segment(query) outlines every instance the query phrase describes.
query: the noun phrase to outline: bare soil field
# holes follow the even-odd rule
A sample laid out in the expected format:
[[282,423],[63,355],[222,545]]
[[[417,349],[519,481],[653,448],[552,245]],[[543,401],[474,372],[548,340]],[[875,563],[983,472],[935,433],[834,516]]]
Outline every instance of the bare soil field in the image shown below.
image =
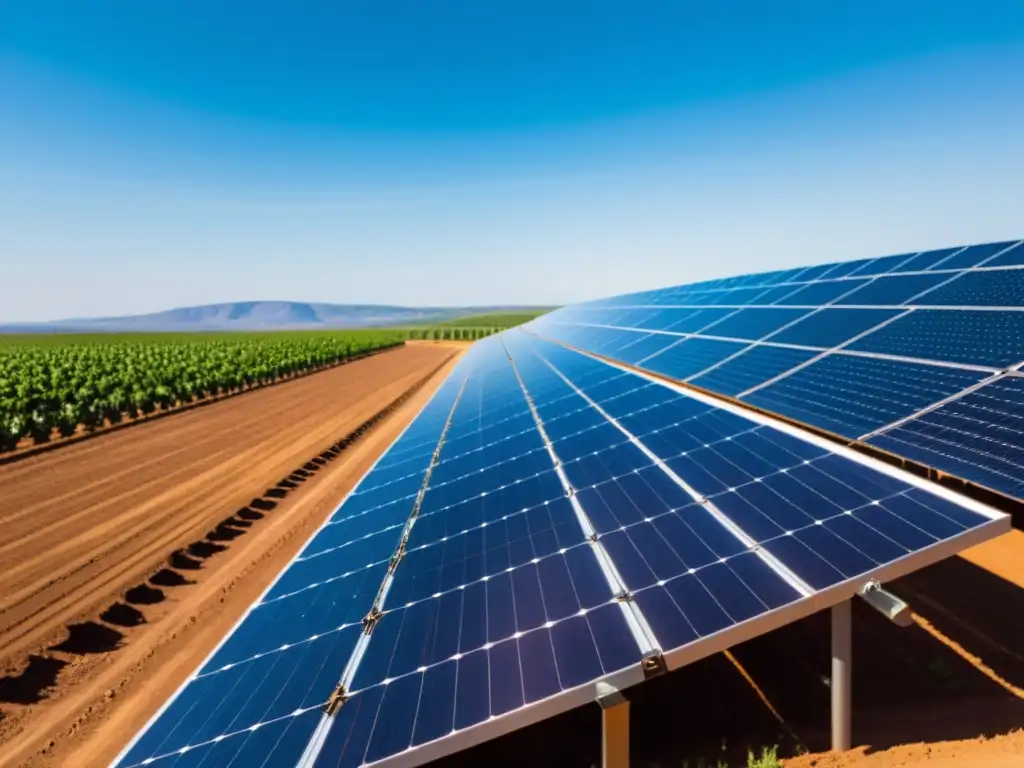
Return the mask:
[[[0,531],[0,740],[0,765],[103,765],[191,671],[416,412],[451,367],[459,352],[450,348],[411,345],[314,375],[34,456],[0,467]],[[98,742],[82,737],[101,731]],[[113,730],[102,730],[113,714]]]

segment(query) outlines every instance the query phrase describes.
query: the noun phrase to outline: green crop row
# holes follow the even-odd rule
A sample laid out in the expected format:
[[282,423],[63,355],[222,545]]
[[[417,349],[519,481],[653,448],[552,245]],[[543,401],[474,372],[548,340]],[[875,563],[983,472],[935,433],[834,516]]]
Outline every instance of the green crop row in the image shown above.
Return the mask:
[[474,341],[504,330],[506,328],[492,327],[483,328],[479,327],[470,328],[443,326],[402,329],[403,338],[418,340],[453,340]]
[[403,343],[404,335],[393,331],[348,331],[338,332],[185,335],[157,334],[30,337],[0,337],[0,452],[13,450],[26,437],[39,444],[53,438],[55,432],[68,437],[81,428],[88,431],[212,396],[234,392],[342,362],[358,355]]

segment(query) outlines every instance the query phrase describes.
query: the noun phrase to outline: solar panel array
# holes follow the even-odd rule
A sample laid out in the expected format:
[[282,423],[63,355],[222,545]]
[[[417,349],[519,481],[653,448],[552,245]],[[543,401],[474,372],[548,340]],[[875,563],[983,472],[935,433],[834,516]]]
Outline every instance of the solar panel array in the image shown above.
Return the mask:
[[852,440],[858,440],[1016,498],[1024,496],[1024,380],[1024,241],[1009,241],[750,275],[626,295],[557,310],[526,326],[536,334],[658,374]]
[[[621,687],[642,681],[651,657],[672,669],[850,597],[869,578],[890,579],[1009,529],[1006,516],[830,442],[738,408],[516,330],[474,344],[432,399],[219,647],[126,749],[116,765],[170,767],[416,765],[592,700],[599,681]],[[635,333],[584,326],[562,313],[542,330],[587,328],[601,334]],[[634,312],[608,304],[573,311]],[[682,343],[719,344],[724,340],[689,337]]]

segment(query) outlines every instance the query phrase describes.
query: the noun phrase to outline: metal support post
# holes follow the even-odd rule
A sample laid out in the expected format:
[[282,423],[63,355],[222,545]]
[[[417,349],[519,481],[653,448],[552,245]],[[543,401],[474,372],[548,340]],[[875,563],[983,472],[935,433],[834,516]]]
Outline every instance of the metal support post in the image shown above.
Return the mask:
[[852,622],[851,601],[847,600],[831,608],[831,645],[832,657],[831,680],[831,745],[833,751],[846,751],[852,747],[851,675],[852,653]]
[[614,691],[598,698],[598,702],[602,709],[602,768],[629,768],[630,763],[629,754],[629,702],[620,692]]

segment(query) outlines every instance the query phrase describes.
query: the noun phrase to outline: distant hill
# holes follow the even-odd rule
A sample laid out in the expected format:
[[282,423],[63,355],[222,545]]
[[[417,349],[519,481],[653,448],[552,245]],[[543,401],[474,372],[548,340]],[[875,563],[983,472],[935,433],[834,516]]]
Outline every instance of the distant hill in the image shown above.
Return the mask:
[[250,301],[213,304],[172,309],[149,314],[115,317],[65,319],[41,323],[0,325],[0,332],[17,333],[41,333],[85,331],[95,332],[112,331],[128,332],[157,331],[165,332],[238,330],[243,331],[387,327],[441,323],[472,315],[534,309],[529,307],[409,307],[378,305],[353,305],[275,301]]

